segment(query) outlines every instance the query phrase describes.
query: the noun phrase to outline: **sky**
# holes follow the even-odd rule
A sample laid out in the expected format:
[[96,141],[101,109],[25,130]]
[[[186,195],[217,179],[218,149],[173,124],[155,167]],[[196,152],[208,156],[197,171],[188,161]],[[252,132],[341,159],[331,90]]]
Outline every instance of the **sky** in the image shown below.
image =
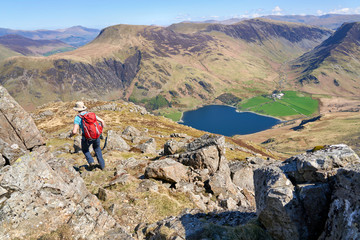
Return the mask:
[[60,29],[80,25],[85,27],[101,29],[108,26],[119,24],[146,25],[158,25],[165,26],[175,23],[187,21],[224,20],[232,18],[250,18],[268,15],[322,15],[331,13],[344,14],[360,14],[360,0],[354,0],[246,0],[144,0],[63,0],[59,1],[51,0],[0,0],[0,28],[6,28],[22,30],[51,29]]

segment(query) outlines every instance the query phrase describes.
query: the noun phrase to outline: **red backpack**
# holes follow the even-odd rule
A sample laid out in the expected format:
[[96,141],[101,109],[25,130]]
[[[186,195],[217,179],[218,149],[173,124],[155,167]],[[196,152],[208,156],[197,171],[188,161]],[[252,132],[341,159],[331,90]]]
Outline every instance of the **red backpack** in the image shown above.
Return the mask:
[[103,129],[101,124],[96,120],[96,116],[95,113],[89,112],[83,115],[78,115],[82,120],[84,132],[84,135],[86,139],[93,140],[99,138],[101,134]]

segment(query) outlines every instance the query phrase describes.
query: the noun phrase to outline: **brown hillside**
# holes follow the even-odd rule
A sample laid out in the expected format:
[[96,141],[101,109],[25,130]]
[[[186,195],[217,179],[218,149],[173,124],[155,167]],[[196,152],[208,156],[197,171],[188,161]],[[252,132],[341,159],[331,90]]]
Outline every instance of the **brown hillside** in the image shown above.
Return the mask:
[[360,22],[356,23],[347,23],[342,25],[334,34],[321,44],[308,53],[306,53],[291,63],[291,67],[297,82],[301,85],[304,90],[309,92],[321,94],[327,94],[341,97],[342,96],[356,97],[359,96],[360,79],[359,76],[360,61],[359,63],[360,55]]
[[[118,25],[104,29],[94,41],[87,45],[74,51],[55,55],[48,58],[15,58],[0,67],[0,81],[21,104],[28,107],[44,103],[50,100],[70,100],[83,97],[96,98],[105,100],[123,98],[138,102],[146,102],[159,95],[165,97],[174,107],[187,109],[212,102],[223,93],[231,93],[240,98],[245,98],[273,91],[280,79],[282,64],[301,55],[306,51],[322,42],[332,32],[318,28],[261,19],[258,19],[220,28],[216,24],[207,26],[205,31],[202,24],[200,30],[187,34],[175,31],[170,27]],[[193,30],[197,24],[186,26]]]
[[69,45],[58,40],[34,40],[18,35],[6,35],[4,36],[0,36],[0,44],[16,52],[26,56],[41,55],[47,52],[58,49],[63,48],[69,48],[73,47]]

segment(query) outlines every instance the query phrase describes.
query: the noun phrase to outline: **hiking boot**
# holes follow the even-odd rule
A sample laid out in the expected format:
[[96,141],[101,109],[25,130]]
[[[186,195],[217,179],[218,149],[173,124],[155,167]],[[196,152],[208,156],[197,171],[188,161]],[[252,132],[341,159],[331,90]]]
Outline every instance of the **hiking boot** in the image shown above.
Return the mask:
[[91,171],[95,169],[97,168],[95,167],[97,167],[95,163],[90,163],[89,166],[89,170]]

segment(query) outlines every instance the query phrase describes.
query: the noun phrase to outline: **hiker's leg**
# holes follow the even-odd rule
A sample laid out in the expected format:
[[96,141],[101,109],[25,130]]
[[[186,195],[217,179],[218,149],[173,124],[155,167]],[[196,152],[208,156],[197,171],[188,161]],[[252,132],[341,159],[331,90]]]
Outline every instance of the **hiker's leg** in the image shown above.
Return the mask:
[[83,138],[82,139],[81,143],[82,151],[84,154],[89,165],[92,163],[94,163],[94,159],[92,157],[90,153],[89,148],[91,144],[91,142],[86,140],[87,139]]
[[100,138],[99,138],[95,140],[94,140],[93,144],[93,148],[95,152],[97,159],[100,165],[100,168],[103,169],[105,168],[105,164],[102,154],[100,144]]

